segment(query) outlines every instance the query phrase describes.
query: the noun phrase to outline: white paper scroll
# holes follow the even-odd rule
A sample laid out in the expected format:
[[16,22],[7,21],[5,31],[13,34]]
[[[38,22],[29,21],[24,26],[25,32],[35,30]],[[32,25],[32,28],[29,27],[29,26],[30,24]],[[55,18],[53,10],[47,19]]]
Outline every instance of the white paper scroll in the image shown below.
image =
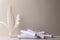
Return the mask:
[[31,36],[35,36],[35,34],[37,33],[33,32],[26,31],[24,30],[19,31],[23,34],[26,34]]

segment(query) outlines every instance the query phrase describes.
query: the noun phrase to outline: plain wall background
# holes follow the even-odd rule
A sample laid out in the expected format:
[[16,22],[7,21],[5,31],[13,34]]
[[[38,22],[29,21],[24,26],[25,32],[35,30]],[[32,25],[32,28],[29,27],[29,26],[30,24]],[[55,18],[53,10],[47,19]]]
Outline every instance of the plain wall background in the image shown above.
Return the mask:
[[[60,0],[13,0],[11,1],[11,0],[0,0],[0,20],[6,22],[6,14],[7,14],[7,8],[9,4],[11,3],[13,7],[14,16],[16,17],[16,14],[20,14],[21,15],[21,25],[19,25],[19,27],[17,28],[18,29],[17,32],[16,32],[16,30],[15,31],[16,33],[19,33],[19,30],[21,30],[21,29],[26,29],[26,28],[29,28],[33,30],[36,30],[36,31],[45,31],[54,34],[54,35],[60,35]],[[7,35],[8,34],[7,28],[4,26],[3,25],[0,25],[0,28],[1,28],[0,30],[0,33],[2,35],[4,34],[4,35]],[[5,30],[4,32],[3,30]],[[4,27],[2,28],[2,27]],[[2,30],[2,29],[4,29]],[[3,31],[3,32],[2,32]]]

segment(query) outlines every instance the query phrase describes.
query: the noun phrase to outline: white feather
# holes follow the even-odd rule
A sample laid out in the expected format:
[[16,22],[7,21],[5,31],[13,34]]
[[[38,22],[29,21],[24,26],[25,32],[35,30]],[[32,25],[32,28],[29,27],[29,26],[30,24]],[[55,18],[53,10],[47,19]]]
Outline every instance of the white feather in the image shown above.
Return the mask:
[[0,20],[0,24],[3,24],[6,28],[7,26],[7,24],[1,21]]
[[14,16],[12,10],[12,5],[9,5],[7,11],[7,26],[9,30],[9,35],[11,35],[11,33],[14,27],[15,19],[14,21]]
[[17,14],[16,18],[15,21],[16,19],[15,24],[15,28],[18,27],[19,23],[20,25],[20,16],[21,15]]

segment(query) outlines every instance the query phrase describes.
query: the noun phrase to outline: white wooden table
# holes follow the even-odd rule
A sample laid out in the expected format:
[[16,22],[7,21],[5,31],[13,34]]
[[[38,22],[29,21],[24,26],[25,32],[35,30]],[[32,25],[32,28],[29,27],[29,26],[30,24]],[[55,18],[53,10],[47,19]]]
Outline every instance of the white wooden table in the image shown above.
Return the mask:
[[42,39],[18,39],[21,40],[60,40],[60,36],[58,36],[54,38]]
[[60,40],[60,37],[53,38],[43,39],[21,39],[13,37],[12,39],[12,37],[8,37],[4,36],[3,38],[1,35],[0,40]]

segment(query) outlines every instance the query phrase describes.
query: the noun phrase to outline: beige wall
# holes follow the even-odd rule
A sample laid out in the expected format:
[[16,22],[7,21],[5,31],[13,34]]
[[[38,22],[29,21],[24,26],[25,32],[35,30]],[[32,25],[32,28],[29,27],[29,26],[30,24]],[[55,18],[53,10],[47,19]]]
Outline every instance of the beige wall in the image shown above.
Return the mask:
[[[55,35],[60,35],[60,30],[59,32],[60,26],[60,13],[59,15],[60,11],[60,0],[13,0],[12,3],[14,11],[14,15],[16,16],[16,14],[21,14],[21,26],[19,26],[18,30],[20,30],[23,26],[24,28],[22,29],[31,28],[33,30],[40,31],[44,31],[49,32]],[[6,21],[7,6],[9,5],[10,1],[8,0],[0,0],[0,17],[1,21],[7,22]],[[4,27],[6,26],[0,25],[0,28],[2,27],[4,28],[1,29],[0,30],[1,30],[0,34],[1,32],[4,33],[8,34],[7,29]],[[3,29],[3,30],[6,29],[6,31],[2,32],[2,30]]]
[[[6,19],[6,15],[7,11],[6,13],[7,9],[7,6],[9,2],[8,0],[0,0],[0,21],[1,21],[5,23],[7,22]],[[8,33],[8,30],[5,25],[1,24],[0,25],[0,36],[5,35],[9,34]]]
[[24,25],[25,30],[27,28],[31,28],[32,30],[43,31],[49,32],[56,35],[59,35],[60,34],[59,30],[60,32],[60,0],[19,0],[17,4],[18,9],[17,9],[19,14],[20,12],[24,21],[25,27]]

